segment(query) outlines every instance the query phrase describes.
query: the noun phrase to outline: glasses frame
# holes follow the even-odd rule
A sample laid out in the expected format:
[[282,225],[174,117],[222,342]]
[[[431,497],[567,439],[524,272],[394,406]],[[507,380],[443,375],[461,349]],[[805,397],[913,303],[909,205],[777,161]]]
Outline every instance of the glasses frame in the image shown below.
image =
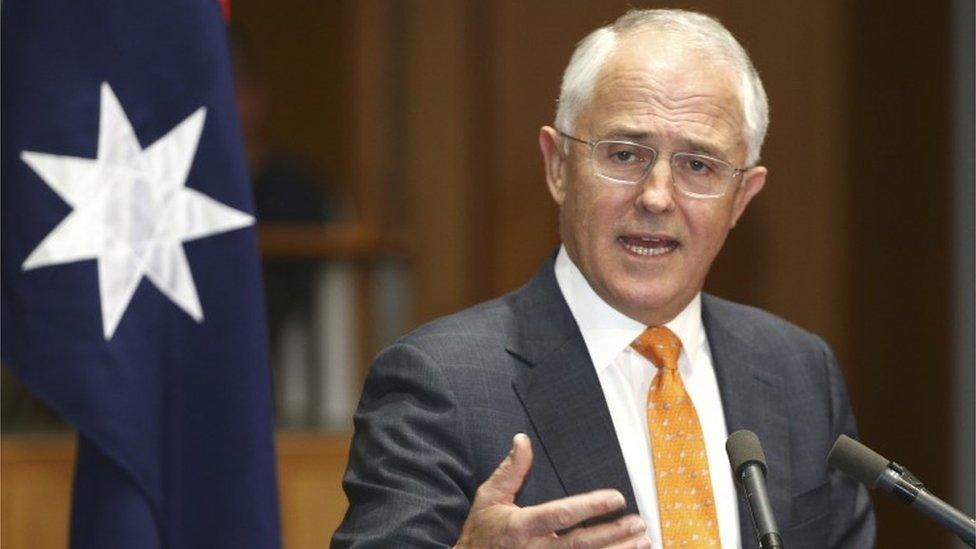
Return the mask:
[[[608,181],[625,185],[637,185],[641,183],[656,163],[660,156],[658,150],[652,147],[631,141],[606,139],[591,141],[579,138],[557,129],[559,134],[563,137],[590,147],[590,158],[592,171],[600,177]],[[705,154],[677,151],[672,153],[669,162],[671,169],[671,180],[672,186],[684,195],[694,198],[704,199],[719,198],[725,195],[732,184],[739,175],[751,169],[751,167],[737,167],[727,161]],[[674,177],[674,159],[676,155],[691,155],[703,158],[729,166],[733,171],[728,178],[725,186],[720,194],[704,194],[688,191],[677,184]],[[639,179],[635,181],[629,181],[612,178],[602,173],[597,169],[594,155],[596,147],[604,143],[632,145],[653,151],[653,159],[644,170]]]

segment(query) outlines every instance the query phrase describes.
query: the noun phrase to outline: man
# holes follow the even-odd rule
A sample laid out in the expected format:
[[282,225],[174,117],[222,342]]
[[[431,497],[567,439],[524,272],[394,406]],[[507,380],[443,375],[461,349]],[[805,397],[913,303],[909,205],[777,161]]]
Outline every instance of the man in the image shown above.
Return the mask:
[[333,540],[334,546],[755,547],[749,511],[737,496],[723,447],[728,432],[747,428],[758,434],[767,455],[770,496],[786,547],[870,547],[874,541],[874,518],[864,489],[825,468],[823,460],[837,436],[856,432],[840,371],[824,341],[766,313],[699,293],[707,273],[727,234],[765,183],[766,169],[756,164],[768,121],[765,92],[742,46],[716,21],[700,14],[669,10],[633,11],[581,41],[564,75],[555,127],[542,127],[539,138],[549,189],[560,210],[561,250],[523,288],[504,297],[432,323],[401,339],[377,358],[363,391],[345,484],[351,507]]

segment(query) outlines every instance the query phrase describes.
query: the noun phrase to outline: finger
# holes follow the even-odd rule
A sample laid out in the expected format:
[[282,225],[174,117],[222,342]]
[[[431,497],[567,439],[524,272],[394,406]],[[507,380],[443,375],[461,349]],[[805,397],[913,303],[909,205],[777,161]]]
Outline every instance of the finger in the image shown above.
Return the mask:
[[616,490],[605,489],[568,497],[525,508],[517,515],[521,527],[534,536],[539,536],[558,531],[574,526],[586,519],[606,514],[623,508],[626,504],[623,496]]
[[521,487],[525,477],[531,467],[533,456],[530,440],[526,434],[518,433],[513,438],[513,445],[508,455],[502,461],[493,473],[484,483],[481,488],[490,494],[491,499],[508,503],[514,502],[515,495]]
[[622,547],[633,547],[642,538],[646,538],[645,534],[646,528],[644,521],[637,515],[629,515],[610,523],[602,524],[597,526],[577,529],[559,538],[553,547],[581,548],[603,548],[622,544]]

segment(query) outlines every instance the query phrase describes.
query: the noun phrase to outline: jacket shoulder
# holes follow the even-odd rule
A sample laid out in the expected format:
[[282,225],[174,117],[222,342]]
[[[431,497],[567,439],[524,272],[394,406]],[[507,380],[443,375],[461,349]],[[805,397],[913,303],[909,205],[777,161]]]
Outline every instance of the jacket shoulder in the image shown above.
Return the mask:
[[707,324],[716,324],[757,344],[765,343],[774,347],[806,348],[820,352],[826,349],[827,345],[821,337],[789,321],[761,308],[738,303],[707,294],[703,294],[702,299],[703,315]]
[[517,332],[517,325],[512,305],[513,292],[495,299],[481,303],[455,313],[435,319],[400,337],[394,344],[416,347],[436,360],[451,362],[464,357],[470,357],[475,349],[495,349],[504,348],[506,344]]

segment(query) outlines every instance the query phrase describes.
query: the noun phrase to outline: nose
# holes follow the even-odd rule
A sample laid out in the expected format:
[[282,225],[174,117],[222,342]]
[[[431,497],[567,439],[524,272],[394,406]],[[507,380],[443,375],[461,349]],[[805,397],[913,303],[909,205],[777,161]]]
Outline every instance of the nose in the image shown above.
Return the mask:
[[675,208],[674,195],[675,190],[672,182],[670,162],[658,160],[639,185],[640,193],[637,197],[636,206],[651,213],[662,213],[671,211]]

